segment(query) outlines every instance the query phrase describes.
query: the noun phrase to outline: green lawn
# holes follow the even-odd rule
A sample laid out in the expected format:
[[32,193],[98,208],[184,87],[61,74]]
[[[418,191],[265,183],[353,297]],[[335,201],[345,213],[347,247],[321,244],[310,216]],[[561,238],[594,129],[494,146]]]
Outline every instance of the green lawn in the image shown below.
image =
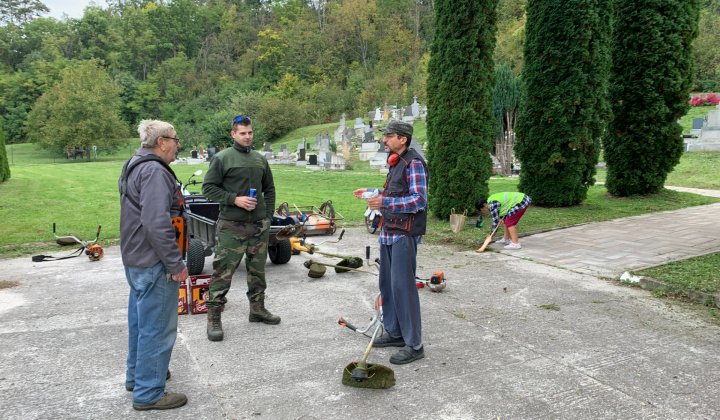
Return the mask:
[[[686,152],[681,157],[680,162],[668,176],[665,185],[670,186],[716,190],[720,190],[720,152]],[[602,169],[597,171],[596,178],[596,182],[604,182],[606,178],[606,170]]]
[[720,260],[720,253],[716,253],[705,256],[681,261],[674,262],[661,266],[636,272],[634,273],[644,276],[650,277],[666,284],[670,292],[682,295],[684,289],[689,289],[714,294],[720,292]]
[[[89,163],[86,158],[80,159],[67,159],[63,152],[58,150],[50,151],[37,148],[34,144],[27,143],[25,144],[18,144],[6,145],[6,151],[11,168],[18,165],[57,164],[82,164]],[[124,145],[117,151],[110,153],[106,152],[102,149],[98,150],[97,157],[92,156],[91,162],[102,162],[125,161],[131,157],[140,144],[139,139],[127,139]],[[181,149],[178,157],[190,157],[190,147]]]
[[[713,203],[720,201],[713,198],[666,190],[656,194],[644,197],[616,198],[609,196],[604,186],[597,185],[590,188],[587,199],[579,205],[571,207],[547,208],[532,206],[523,217],[522,223],[517,226],[519,233],[530,232],[574,225],[584,223],[603,221],[636,215]],[[487,217],[484,226],[480,228],[467,228],[458,234],[451,233],[447,222],[431,219],[427,239],[432,242],[457,245],[462,249],[469,249],[476,245],[478,240],[484,239],[490,232],[491,222]],[[492,178],[489,184],[491,193],[517,190],[517,178]],[[475,220],[476,213],[470,210],[468,220]]]

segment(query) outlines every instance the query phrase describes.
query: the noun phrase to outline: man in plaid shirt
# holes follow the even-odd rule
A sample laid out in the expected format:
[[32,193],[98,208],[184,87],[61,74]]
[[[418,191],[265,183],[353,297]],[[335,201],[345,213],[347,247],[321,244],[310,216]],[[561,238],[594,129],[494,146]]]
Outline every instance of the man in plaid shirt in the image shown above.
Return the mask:
[[426,164],[420,155],[409,146],[414,128],[407,122],[391,120],[386,127],[379,130],[384,132],[383,142],[390,155],[388,159],[389,171],[384,188],[379,190],[364,188],[353,191],[356,198],[363,198],[363,193],[378,191],[382,196],[367,199],[368,208],[382,211],[382,229],[379,240],[380,246],[380,262],[379,285],[383,306],[383,321],[386,333],[375,339],[374,347],[403,347],[390,358],[390,362],[396,364],[406,364],[425,357],[422,342],[420,305],[418,291],[416,285],[416,265],[417,247],[426,231],[428,170]]
[[495,194],[487,198],[480,198],[476,201],[475,205],[478,211],[490,212],[493,222],[491,231],[494,232],[499,223],[504,225],[503,239],[495,242],[501,244],[506,244],[505,249],[521,249],[518,238],[516,225],[525,212],[531,201],[531,197],[519,192],[504,192]]

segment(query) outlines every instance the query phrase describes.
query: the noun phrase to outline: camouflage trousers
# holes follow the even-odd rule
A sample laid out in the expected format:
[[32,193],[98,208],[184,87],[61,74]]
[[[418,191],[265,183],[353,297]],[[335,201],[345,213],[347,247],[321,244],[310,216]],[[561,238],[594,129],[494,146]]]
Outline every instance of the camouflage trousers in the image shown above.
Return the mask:
[[213,263],[213,272],[210,283],[208,297],[205,304],[209,307],[223,307],[227,300],[226,295],[230,289],[233,275],[237,269],[243,257],[246,256],[247,283],[248,287],[247,296],[251,302],[264,300],[264,293],[266,288],[265,269],[269,237],[269,220],[265,219],[257,222],[241,222],[229,221],[220,219],[216,229],[216,253]]

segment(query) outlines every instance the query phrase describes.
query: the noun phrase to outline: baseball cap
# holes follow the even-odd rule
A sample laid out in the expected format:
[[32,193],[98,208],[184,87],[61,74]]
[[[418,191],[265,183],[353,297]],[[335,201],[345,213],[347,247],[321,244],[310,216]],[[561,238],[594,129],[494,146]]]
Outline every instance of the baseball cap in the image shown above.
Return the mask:
[[390,120],[388,124],[383,128],[379,128],[379,131],[383,132],[392,133],[396,133],[403,136],[407,137],[408,139],[412,137],[413,131],[413,126],[405,121],[397,120]]

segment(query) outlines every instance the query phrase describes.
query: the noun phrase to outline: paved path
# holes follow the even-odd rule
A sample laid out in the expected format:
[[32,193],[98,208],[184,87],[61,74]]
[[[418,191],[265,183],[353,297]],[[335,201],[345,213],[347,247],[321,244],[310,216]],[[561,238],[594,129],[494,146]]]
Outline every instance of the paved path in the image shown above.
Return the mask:
[[[649,214],[589,224],[532,235],[520,239],[522,250],[505,250],[501,246],[492,244],[492,248],[506,254],[597,276],[617,277],[627,270],[640,269],[673,261],[720,251],[720,203],[715,204]],[[720,191],[667,187],[674,190],[711,196],[720,197]]]

